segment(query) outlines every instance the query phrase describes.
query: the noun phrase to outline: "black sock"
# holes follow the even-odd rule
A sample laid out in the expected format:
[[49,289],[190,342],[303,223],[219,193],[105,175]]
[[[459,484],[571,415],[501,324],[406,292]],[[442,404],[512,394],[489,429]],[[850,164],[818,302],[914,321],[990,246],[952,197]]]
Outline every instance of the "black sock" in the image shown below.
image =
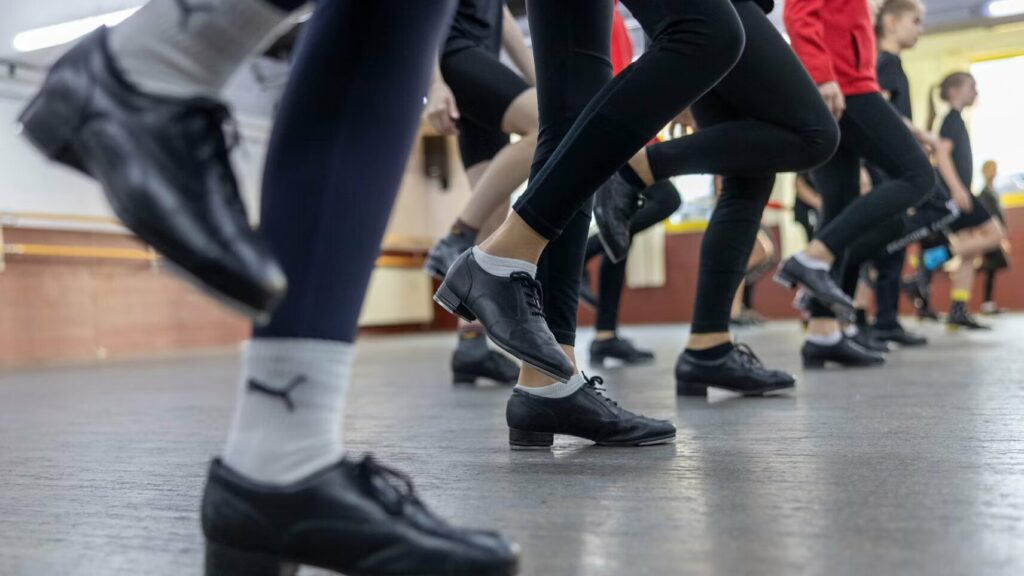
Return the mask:
[[705,349],[697,350],[686,348],[685,353],[695,359],[703,361],[715,361],[726,357],[735,348],[731,341]]
[[867,313],[865,309],[856,309],[856,322],[857,326],[867,326],[868,323],[867,318]]
[[453,235],[465,237],[471,240],[475,243],[475,240],[479,232],[479,229],[473,227],[458,218],[449,231]]
[[486,334],[482,326],[473,324],[461,326],[458,331],[457,348],[463,353],[469,353],[474,355],[481,355],[486,354],[489,349],[487,343]]
[[646,188],[646,186],[643,181],[639,176],[628,164],[625,164],[619,169],[618,174],[627,182],[635,187],[639,190]]

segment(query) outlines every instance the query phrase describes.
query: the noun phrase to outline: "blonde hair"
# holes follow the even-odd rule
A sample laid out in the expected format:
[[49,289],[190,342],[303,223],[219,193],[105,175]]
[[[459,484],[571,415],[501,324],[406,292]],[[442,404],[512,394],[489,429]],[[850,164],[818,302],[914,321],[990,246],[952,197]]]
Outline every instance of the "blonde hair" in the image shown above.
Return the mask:
[[899,16],[908,12],[916,11],[922,14],[925,12],[925,7],[921,0],[885,0],[881,5],[876,16],[875,23],[875,29],[876,37],[881,38],[884,36],[884,17],[888,15],[894,15]]

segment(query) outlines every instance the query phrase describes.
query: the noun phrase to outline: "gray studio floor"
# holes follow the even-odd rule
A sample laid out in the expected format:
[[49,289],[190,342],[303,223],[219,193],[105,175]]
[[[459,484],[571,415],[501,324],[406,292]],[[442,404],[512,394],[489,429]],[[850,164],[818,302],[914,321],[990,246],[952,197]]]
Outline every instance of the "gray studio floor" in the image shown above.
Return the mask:
[[[453,389],[447,382],[448,335],[365,339],[348,408],[347,437],[351,451],[373,451],[387,462],[413,474],[427,502],[458,523],[500,527],[524,546],[524,573],[531,576],[736,575],[1024,574],[1024,315],[996,320],[997,329],[987,334],[947,334],[940,326],[926,326],[932,347],[895,354],[888,369],[801,374],[796,394],[768,399],[739,399],[720,393],[707,400],[676,400],[671,369],[686,327],[631,328],[625,333],[659,352],[658,364],[642,368],[602,371],[613,397],[648,414],[675,419],[681,431],[675,445],[644,449],[599,449],[582,442],[560,442],[553,452],[509,452],[502,418],[506,392],[499,388]],[[7,576],[87,575],[186,575],[199,573],[202,544],[198,530],[197,509],[206,459],[218,450],[230,415],[237,359],[232,355],[204,355],[180,359],[13,372],[0,375],[0,574]],[[799,327],[789,321],[738,333],[776,366],[798,371]]]

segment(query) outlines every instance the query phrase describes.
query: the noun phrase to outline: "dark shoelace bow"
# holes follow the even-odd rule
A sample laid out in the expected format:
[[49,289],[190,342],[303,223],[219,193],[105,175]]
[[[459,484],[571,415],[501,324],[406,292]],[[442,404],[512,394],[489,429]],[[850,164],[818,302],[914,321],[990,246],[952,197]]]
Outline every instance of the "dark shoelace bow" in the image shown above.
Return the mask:
[[197,148],[201,153],[201,157],[212,156],[226,155],[241,144],[241,136],[237,124],[227,107],[220,103],[203,99],[196,101],[191,105],[185,107],[182,116],[183,121],[190,119],[198,119],[197,125],[203,126],[203,135],[212,134],[218,136],[213,142],[206,142]]
[[606,388],[602,387],[603,379],[599,376],[589,377],[584,373],[581,372],[584,380],[584,385],[594,391],[597,396],[606,402],[617,407],[618,403],[604,394],[606,392]]
[[543,309],[543,295],[541,283],[525,272],[515,272],[510,275],[510,279],[520,283],[526,293],[526,300],[532,314],[536,316],[545,317]]
[[371,456],[366,456],[358,466],[359,471],[362,477],[375,491],[380,501],[388,511],[395,515],[400,515],[404,513],[406,506],[411,504],[420,507],[424,507],[419,499],[411,479],[403,473],[379,463]]
[[411,479],[403,473],[380,463],[368,454],[357,467],[363,479],[373,489],[378,501],[393,516],[401,516],[414,523],[421,529],[445,536],[456,534],[458,530],[433,513],[419,498]]
[[763,368],[763,363],[753,351],[750,346],[744,343],[736,343],[734,346],[739,353],[743,363],[747,366],[754,368]]

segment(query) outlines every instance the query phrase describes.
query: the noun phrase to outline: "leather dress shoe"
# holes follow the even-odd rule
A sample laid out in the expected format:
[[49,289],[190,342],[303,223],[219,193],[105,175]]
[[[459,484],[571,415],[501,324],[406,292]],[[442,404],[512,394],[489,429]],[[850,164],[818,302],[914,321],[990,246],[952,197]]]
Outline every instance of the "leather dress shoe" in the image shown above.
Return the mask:
[[29,141],[49,158],[92,176],[100,183],[114,212],[128,229],[170,261],[175,269],[217,298],[261,322],[266,320],[287,291],[286,276],[267,246],[250,225],[229,160],[230,145],[223,129],[231,117],[223,103],[203,97],[183,99],[147,95],[131,86],[117,68],[107,48],[106,29],[101,28],[78,43],[52,66],[42,87],[20,116],[20,130]]
[[627,258],[631,240],[630,226],[632,218],[643,204],[642,190],[631,184],[616,173],[603,184],[594,195],[594,216],[600,241],[611,262],[618,263]]
[[422,504],[408,478],[368,457],[359,462],[344,460],[288,486],[268,486],[249,481],[218,460],[211,464],[202,505],[202,525],[206,540],[206,576],[294,576],[301,565],[322,568],[349,575],[370,576],[508,576],[518,573],[518,548],[494,532],[453,528]]
[[524,272],[514,272],[509,277],[490,275],[476,261],[472,250],[468,250],[455,261],[434,296],[434,300],[448,311],[470,322],[478,319],[485,328],[488,336],[496,345],[550,377],[565,382],[574,375],[575,369],[548,327],[543,310],[543,297],[540,282]]
[[585,384],[565,398],[547,398],[514,389],[507,405],[506,416],[510,432],[510,446],[514,449],[542,449],[552,447],[555,434],[574,436],[593,441],[601,446],[638,447],[669,443],[675,439],[676,429],[671,422],[650,418],[628,411],[606,396],[600,386],[603,382],[600,377],[585,378]]
[[856,319],[854,303],[842,290],[835,281],[829,270],[808,267],[792,256],[784,262],[778,269],[774,278],[776,282],[792,289],[799,285],[803,286],[809,294],[831,308],[841,319],[852,322]]
[[793,388],[796,381],[793,376],[783,371],[765,368],[762,362],[746,344],[736,344],[728,355],[718,360],[712,361],[697,359],[684,350],[679,356],[675,369],[677,394],[681,396],[706,396],[708,387],[715,387],[750,396],[759,396],[771,392]]

